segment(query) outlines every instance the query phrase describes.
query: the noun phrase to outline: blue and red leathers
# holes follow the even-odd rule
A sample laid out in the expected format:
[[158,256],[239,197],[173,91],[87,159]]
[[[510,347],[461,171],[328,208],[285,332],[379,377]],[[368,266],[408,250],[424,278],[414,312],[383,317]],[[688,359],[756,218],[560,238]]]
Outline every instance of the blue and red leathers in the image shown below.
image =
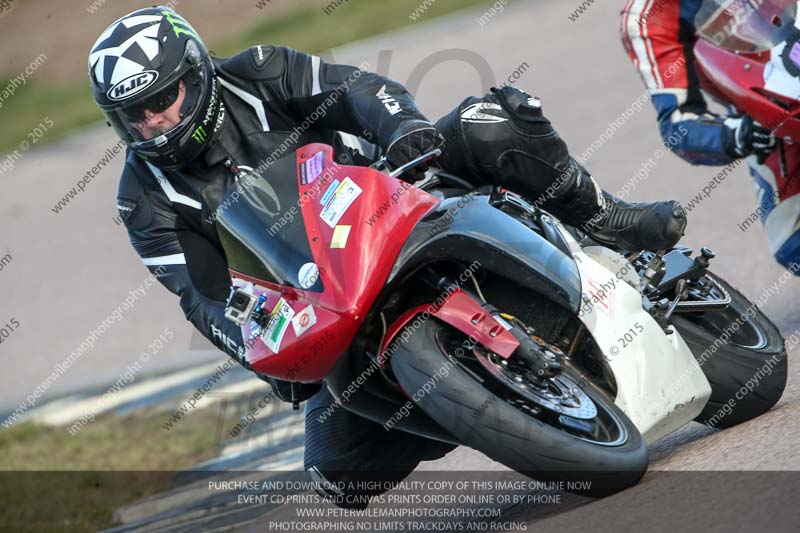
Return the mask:
[[[625,48],[646,85],[657,112],[660,132],[672,150],[688,162],[698,165],[727,165],[735,159],[731,143],[732,119],[710,113],[701,89],[701,78],[695,66],[694,46],[698,38],[694,19],[702,4],[702,0],[628,0],[620,15],[620,34]],[[748,161],[755,184],[759,203],[757,213],[762,221],[771,250],[778,262],[788,268],[800,262],[800,178],[800,147],[795,144],[786,146],[785,154],[787,175],[782,176],[779,151],[773,151],[761,165],[753,155]]]

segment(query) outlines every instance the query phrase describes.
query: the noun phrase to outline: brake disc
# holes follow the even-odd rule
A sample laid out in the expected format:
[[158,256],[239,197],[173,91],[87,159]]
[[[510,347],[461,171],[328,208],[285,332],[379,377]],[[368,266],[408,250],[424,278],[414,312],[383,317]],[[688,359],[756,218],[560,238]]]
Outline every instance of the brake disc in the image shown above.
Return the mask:
[[[492,375],[519,395],[537,405],[559,414],[580,419],[594,419],[597,415],[597,408],[589,396],[584,392],[582,387],[563,372],[552,378],[541,381],[529,376],[527,371],[520,372],[514,369],[508,361],[493,353],[487,353],[482,346],[478,345],[473,349],[476,360]],[[550,345],[550,349],[561,350]]]

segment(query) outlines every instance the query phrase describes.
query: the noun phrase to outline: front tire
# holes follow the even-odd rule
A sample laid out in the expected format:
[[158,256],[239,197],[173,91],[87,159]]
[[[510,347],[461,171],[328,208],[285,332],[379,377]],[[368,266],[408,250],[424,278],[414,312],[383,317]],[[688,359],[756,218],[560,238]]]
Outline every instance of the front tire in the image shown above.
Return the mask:
[[[752,303],[737,290],[719,276],[711,275],[730,294],[731,302],[727,310],[695,314],[674,315],[671,320],[695,356],[712,388],[711,398],[695,421],[714,427],[727,428],[756,417],[766,412],[778,402],[785,388],[787,376],[787,360],[784,340],[777,327]],[[752,386],[756,384],[751,392],[748,388],[748,383]]]
[[[583,390],[596,406],[621,423],[620,438],[603,445],[579,438],[540,420],[488,389],[498,390],[490,375],[482,385],[480,376],[454,361],[454,356],[449,355],[443,338],[456,330],[432,317],[414,331],[406,342],[400,344],[391,357],[391,367],[400,385],[421,409],[464,443],[514,470],[541,481],[565,481],[566,490],[590,496],[603,496],[614,493],[636,484],[645,473],[648,463],[648,450],[643,437],[635,426],[607,395],[588,382]],[[574,481],[590,482],[578,489]]]

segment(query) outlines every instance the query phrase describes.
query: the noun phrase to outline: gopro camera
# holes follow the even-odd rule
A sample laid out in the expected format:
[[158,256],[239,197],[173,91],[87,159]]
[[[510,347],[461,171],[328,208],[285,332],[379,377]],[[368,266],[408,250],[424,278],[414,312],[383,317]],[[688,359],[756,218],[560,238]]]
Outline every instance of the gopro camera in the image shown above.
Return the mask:
[[239,325],[244,325],[250,317],[257,302],[257,298],[253,295],[239,288],[233,288],[225,309],[225,317]]

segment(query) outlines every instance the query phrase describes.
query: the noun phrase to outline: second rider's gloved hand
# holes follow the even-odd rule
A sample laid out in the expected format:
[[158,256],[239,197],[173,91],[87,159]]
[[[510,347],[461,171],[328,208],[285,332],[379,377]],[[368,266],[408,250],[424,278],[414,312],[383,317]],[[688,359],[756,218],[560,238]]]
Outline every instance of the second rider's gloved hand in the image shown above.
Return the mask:
[[[394,169],[442,145],[444,140],[432,124],[422,120],[411,120],[402,124],[394,134],[386,151],[386,156],[389,163]],[[409,182],[413,182],[423,178],[428,164],[422,164],[404,173],[402,178]]]
[[727,118],[724,122],[727,131],[726,150],[730,156],[737,159],[754,154],[758,156],[759,162],[763,162],[766,158],[776,147],[776,140],[771,131],[757,122],[747,115]]

